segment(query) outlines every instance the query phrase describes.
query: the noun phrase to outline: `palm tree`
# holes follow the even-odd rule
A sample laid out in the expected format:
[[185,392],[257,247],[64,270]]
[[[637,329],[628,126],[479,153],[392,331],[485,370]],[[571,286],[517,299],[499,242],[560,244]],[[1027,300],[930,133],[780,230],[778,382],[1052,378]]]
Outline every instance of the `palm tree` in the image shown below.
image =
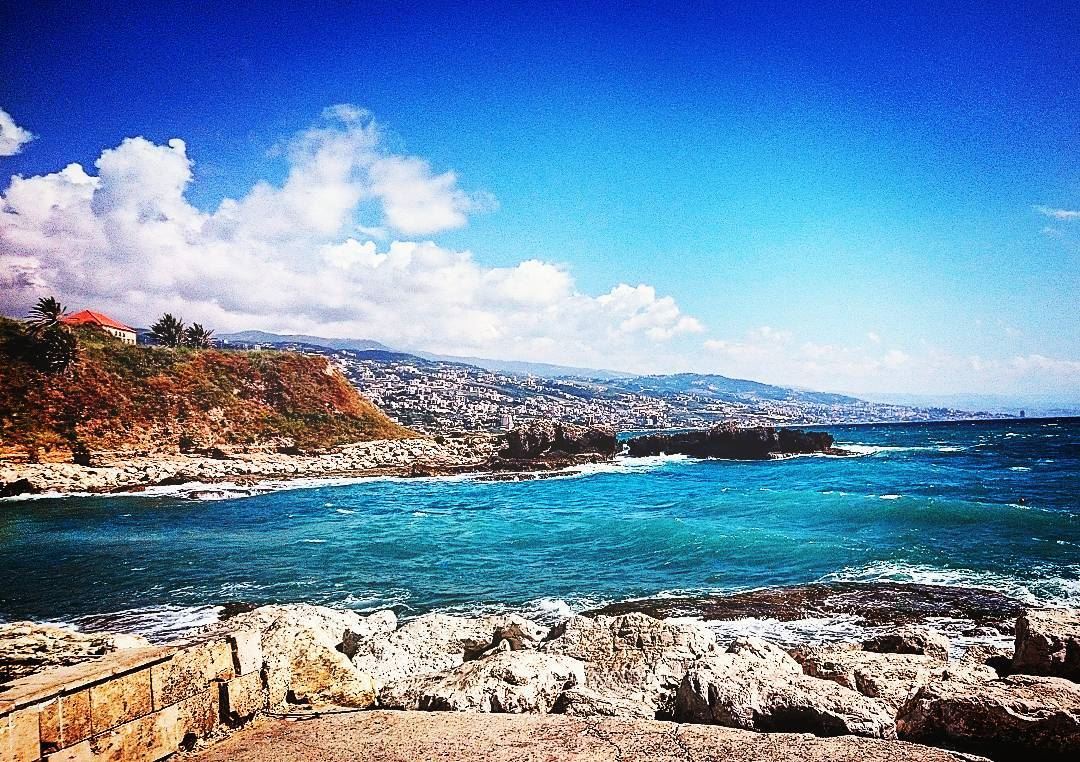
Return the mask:
[[31,332],[37,335],[49,330],[59,328],[62,324],[62,319],[68,312],[61,303],[53,296],[40,298],[30,310],[28,316]]
[[47,373],[63,373],[76,361],[78,354],[78,344],[76,336],[64,324],[58,324],[34,334],[34,343],[32,361],[35,366],[40,370]]
[[165,313],[158,321],[151,326],[151,337],[159,343],[169,347],[179,347],[184,343],[185,327],[183,321],[175,317],[170,313]]
[[212,347],[213,335],[213,329],[205,329],[200,323],[194,323],[184,331],[184,342],[186,346],[198,349],[205,349]]

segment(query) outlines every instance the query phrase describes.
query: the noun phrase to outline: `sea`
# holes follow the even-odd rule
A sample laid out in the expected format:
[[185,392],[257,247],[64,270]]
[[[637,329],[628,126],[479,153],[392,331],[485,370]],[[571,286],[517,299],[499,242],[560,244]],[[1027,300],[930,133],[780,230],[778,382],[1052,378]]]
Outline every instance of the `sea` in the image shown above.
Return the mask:
[[[403,618],[433,611],[461,614],[516,612],[548,622],[610,603],[642,598],[722,594],[819,582],[904,582],[983,588],[1009,595],[1028,605],[1080,606],[1080,418],[808,427],[829,432],[857,457],[810,456],[763,462],[703,461],[677,456],[622,459],[544,478],[497,482],[478,477],[299,481],[264,485],[255,490],[227,485],[186,485],[139,494],[35,497],[0,501],[0,620],[49,621],[86,629],[135,632],[161,642],[216,620],[229,607],[301,602],[371,611],[391,607]],[[803,636],[847,637],[858,622],[850,620],[802,622]]]

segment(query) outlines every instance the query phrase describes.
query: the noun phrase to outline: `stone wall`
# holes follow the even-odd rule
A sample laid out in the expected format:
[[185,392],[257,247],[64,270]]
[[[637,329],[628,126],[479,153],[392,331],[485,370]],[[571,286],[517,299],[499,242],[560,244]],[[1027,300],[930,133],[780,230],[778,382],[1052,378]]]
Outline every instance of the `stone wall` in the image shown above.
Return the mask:
[[91,662],[44,671],[0,686],[0,762],[130,762],[155,761],[195,745],[199,740],[222,735],[247,721],[267,707],[267,687],[262,671],[263,661],[261,637],[258,631],[241,630],[197,638],[167,647],[123,649]]

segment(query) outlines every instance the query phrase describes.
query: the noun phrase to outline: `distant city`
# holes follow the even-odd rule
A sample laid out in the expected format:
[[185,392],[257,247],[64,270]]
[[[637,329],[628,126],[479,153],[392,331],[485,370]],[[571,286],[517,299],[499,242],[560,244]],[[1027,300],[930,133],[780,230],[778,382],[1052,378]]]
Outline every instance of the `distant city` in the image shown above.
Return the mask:
[[309,343],[305,341],[248,341],[226,338],[227,346],[242,348],[287,349],[327,355],[361,393],[403,425],[434,435],[460,431],[493,431],[509,429],[536,418],[630,430],[707,427],[723,421],[745,425],[782,425],[949,420],[1003,415],[938,407],[928,408],[871,402],[848,396],[798,390],[713,375],[688,374],[594,378],[574,375],[548,376],[525,372],[494,370],[467,363],[425,358],[386,349],[341,349]]

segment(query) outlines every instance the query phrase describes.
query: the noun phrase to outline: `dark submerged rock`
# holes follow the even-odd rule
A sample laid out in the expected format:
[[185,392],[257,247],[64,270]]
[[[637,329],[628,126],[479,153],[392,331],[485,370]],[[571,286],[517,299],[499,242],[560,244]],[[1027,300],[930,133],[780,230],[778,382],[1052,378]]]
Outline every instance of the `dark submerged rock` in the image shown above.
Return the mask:
[[40,491],[31,481],[25,478],[21,478],[8,483],[0,484],[0,498],[7,497],[11,497],[24,494],[33,494]]
[[784,621],[848,614],[859,617],[869,626],[920,624],[931,618],[951,618],[971,620],[975,625],[1011,635],[1014,620],[1025,608],[1019,601],[992,590],[907,583],[875,583],[833,582],[764,589],[722,596],[652,598],[611,604],[586,613],[616,615],[636,611],[660,618],[688,616],[713,621],[724,621],[748,618],[769,618]]

